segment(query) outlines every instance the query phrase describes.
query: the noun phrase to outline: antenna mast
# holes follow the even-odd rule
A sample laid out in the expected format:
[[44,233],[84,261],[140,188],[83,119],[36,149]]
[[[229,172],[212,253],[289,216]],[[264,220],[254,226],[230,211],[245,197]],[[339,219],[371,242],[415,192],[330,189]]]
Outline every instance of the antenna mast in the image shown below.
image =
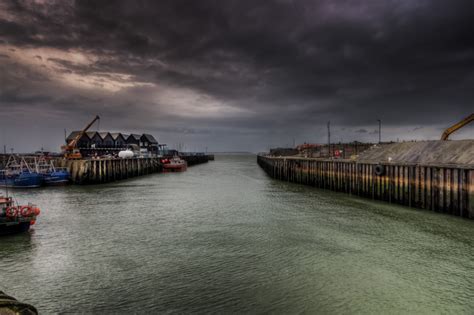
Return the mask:
[[[8,198],[8,187],[7,178],[6,169],[4,169],[5,186],[6,198]],[[4,159],[5,161],[6,153],[6,145],[4,145]],[[6,164],[3,166],[6,167]]]

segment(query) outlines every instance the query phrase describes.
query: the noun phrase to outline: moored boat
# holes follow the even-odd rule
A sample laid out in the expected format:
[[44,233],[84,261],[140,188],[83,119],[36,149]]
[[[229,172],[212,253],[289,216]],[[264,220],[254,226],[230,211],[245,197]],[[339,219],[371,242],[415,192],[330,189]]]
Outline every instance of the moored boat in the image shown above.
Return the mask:
[[163,172],[182,172],[187,170],[187,162],[177,156],[172,157],[174,158],[167,158],[161,159],[161,161],[163,168]]
[[52,186],[53,185],[65,185],[69,183],[70,179],[70,173],[67,168],[63,168],[55,167],[53,160],[48,163],[42,159],[36,162],[36,168],[43,178],[44,184]]
[[26,161],[24,157],[18,158],[13,155],[11,155],[4,169],[0,171],[0,187],[23,188],[33,188],[40,187],[43,181],[43,177],[33,168]]
[[43,178],[45,186],[46,185],[65,185],[69,183],[70,179],[70,175],[69,171],[65,168],[56,168],[56,169],[47,173],[43,174]]
[[11,197],[6,197],[0,196],[0,235],[5,235],[19,233],[28,231],[30,228],[30,226],[35,224],[37,217],[40,213],[40,209],[36,205],[32,204],[24,205],[15,205]]
[[42,186],[43,179],[41,175],[35,172],[25,171],[16,171],[2,170],[0,173],[0,187],[21,188],[34,188]]

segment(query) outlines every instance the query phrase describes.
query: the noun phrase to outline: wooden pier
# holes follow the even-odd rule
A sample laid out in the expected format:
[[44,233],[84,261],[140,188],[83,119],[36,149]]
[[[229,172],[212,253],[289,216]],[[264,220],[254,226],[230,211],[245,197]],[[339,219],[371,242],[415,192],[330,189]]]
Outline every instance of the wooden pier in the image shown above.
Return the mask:
[[57,164],[62,167],[67,167],[71,174],[71,180],[73,184],[98,184],[135,177],[163,171],[159,158],[131,158],[129,159],[99,159],[95,160],[91,159],[73,160],[59,160]]
[[[104,183],[155,173],[162,172],[161,158],[155,157],[147,157],[149,158],[109,159],[92,159],[72,160],[58,159],[55,163],[56,166],[68,168],[71,174],[71,182],[74,184],[97,184]],[[190,156],[182,156],[183,159],[186,160],[189,166],[206,163],[214,157],[207,155],[192,155]]]
[[[258,156],[257,161],[269,176],[276,179],[313,186],[320,188],[403,205],[411,207],[431,210],[468,218],[474,219],[474,166],[458,166],[426,165],[403,163],[364,163],[348,160],[326,160],[296,157],[280,157]],[[384,171],[380,175],[376,175],[376,168]]]

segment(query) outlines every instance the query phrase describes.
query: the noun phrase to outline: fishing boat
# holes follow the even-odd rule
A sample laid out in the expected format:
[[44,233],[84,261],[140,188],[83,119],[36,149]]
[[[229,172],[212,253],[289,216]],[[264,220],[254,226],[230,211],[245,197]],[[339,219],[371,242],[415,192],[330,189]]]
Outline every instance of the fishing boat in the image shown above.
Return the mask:
[[173,156],[175,157],[161,159],[162,166],[163,168],[163,172],[182,172],[187,170],[187,162],[179,157],[177,156]]
[[8,161],[4,170],[0,170],[0,187],[25,188],[33,188],[40,187],[43,182],[43,177],[33,168],[29,165],[23,157],[18,160],[15,156],[11,155]]
[[70,173],[67,168],[55,167],[54,162],[52,161],[46,162],[44,158],[40,158],[39,160],[35,161],[36,169],[39,174],[43,177],[43,181],[45,185],[55,186],[60,185],[65,185],[69,183],[70,179]]
[[35,205],[30,203],[27,205],[15,205],[11,197],[6,197],[0,196],[0,235],[6,235],[24,232],[27,232],[31,226],[35,224],[36,220],[40,213],[40,209]]
[[70,174],[67,168],[55,168],[55,169],[43,175],[44,184],[47,185],[65,185],[69,183],[70,179]]
[[13,172],[6,170],[0,170],[0,187],[21,188],[36,188],[42,186],[43,178],[37,173],[26,171]]

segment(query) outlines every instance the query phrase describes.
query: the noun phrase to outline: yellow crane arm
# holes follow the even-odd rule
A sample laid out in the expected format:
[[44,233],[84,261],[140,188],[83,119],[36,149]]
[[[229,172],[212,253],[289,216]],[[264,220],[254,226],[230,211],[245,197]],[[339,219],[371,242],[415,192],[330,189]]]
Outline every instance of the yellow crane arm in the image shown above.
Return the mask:
[[450,135],[451,134],[461,128],[473,121],[474,121],[474,113],[460,121],[452,126],[446,129],[443,133],[441,137],[441,140],[448,140],[448,139]]

